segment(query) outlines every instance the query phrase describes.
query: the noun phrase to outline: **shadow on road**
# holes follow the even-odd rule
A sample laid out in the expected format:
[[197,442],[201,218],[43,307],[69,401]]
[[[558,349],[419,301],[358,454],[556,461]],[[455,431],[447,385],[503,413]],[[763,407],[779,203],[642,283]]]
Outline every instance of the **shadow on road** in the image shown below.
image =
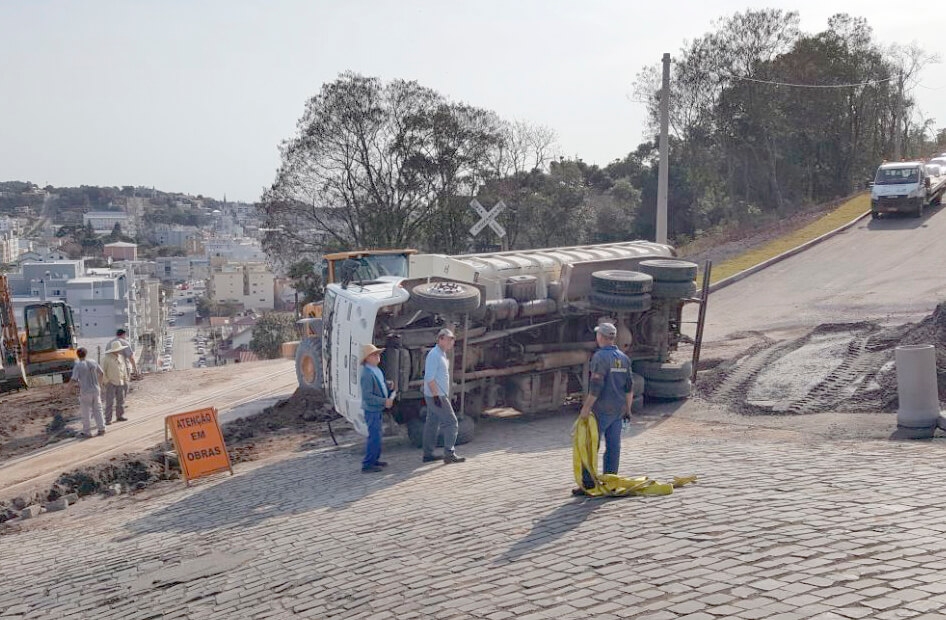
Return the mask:
[[[583,498],[568,502],[558,507],[535,522],[531,530],[494,561],[494,565],[510,563],[539,548],[550,545],[567,533],[575,529],[606,502],[615,501],[628,501],[628,498]],[[593,539],[588,543],[595,543]]]
[[884,231],[893,230],[910,230],[927,226],[927,220],[938,213],[941,209],[941,205],[937,205],[926,208],[919,219],[908,214],[886,214],[879,218],[872,218],[867,225],[868,230]]
[[[421,451],[410,446],[404,437],[385,438],[383,457],[390,465],[380,474],[362,474],[359,469],[364,447],[360,440],[337,448],[308,453],[243,472],[213,484],[207,481],[195,481],[196,490],[180,500],[130,523],[126,526],[131,535],[164,532],[199,532],[226,527],[250,527],[269,519],[321,509],[342,510],[378,492],[388,491],[404,483],[414,484],[421,478],[449,467],[456,468],[458,481],[469,475],[478,476],[475,462],[501,453],[532,454],[555,453],[550,458],[550,467],[570,472],[571,460],[562,458],[561,451],[570,449],[574,415],[561,414],[483,421],[478,427],[475,440],[458,448],[458,452],[469,459],[469,464],[445,466],[438,462],[426,464],[421,462]],[[661,416],[636,417],[624,442],[627,447],[635,437],[667,420],[665,411]],[[565,523],[576,525],[593,509],[578,502],[561,508]],[[647,407],[651,412],[677,409],[679,402]],[[548,529],[557,531],[562,525],[549,522]]]

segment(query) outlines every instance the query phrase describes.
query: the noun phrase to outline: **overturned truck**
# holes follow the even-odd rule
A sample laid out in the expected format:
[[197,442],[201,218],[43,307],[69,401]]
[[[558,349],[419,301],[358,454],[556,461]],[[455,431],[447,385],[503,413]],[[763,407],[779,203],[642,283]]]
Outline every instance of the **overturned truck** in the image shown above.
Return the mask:
[[412,442],[419,447],[426,413],[421,391],[426,353],[435,345],[437,332],[446,325],[457,335],[451,365],[452,395],[460,424],[459,443],[470,441],[483,410],[506,405],[526,414],[559,409],[568,395],[586,391],[590,358],[595,348],[593,327],[607,319],[618,327],[617,345],[631,357],[634,370],[635,407],[641,407],[643,395],[666,399],[687,398],[691,390],[692,361],[671,362],[671,356],[686,337],[681,332],[682,307],[689,302],[705,303],[697,293],[695,264],[675,259],[671,246],[638,241],[633,242],[457,256],[405,253],[400,258],[388,252],[377,258],[367,251],[332,268],[321,311],[300,321],[304,336],[296,352],[297,374],[302,387],[322,389],[337,411],[363,435],[367,432],[361,408],[359,351],[366,343],[385,348],[380,365],[385,377],[396,385],[399,395],[393,414],[396,421],[406,426]]

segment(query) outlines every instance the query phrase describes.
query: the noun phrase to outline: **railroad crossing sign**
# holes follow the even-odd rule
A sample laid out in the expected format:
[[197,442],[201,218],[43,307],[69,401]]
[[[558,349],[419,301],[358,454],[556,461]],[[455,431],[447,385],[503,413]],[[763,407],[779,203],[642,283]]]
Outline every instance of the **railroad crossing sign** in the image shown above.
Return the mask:
[[487,225],[501,238],[505,236],[506,232],[502,225],[496,219],[506,206],[502,200],[496,203],[492,209],[488,212],[474,197],[469,206],[482,218],[470,228],[471,236],[476,237]]

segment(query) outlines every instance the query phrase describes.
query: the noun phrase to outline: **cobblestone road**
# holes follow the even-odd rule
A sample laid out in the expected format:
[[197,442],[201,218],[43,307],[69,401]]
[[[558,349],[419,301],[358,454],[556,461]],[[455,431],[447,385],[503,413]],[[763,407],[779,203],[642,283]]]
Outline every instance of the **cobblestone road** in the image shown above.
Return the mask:
[[361,475],[357,447],[299,453],[241,467],[235,476],[200,482],[190,489],[168,482],[138,496],[84,500],[65,513],[50,513],[7,530],[0,538],[0,616],[30,618],[360,618],[558,618],[746,619],[946,617],[946,485],[943,478],[944,442],[827,441],[785,430],[760,430],[674,418],[646,419],[624,443],[622,472],[665,479],[675,474],[698,473],[701,481],[664,498],[578,499],[570,497],[570,416],[530,420],[499,420],[483,425],[476,441],[462,451],[471,459],[463,465],[420,464],[420,453],[395,440],[385,442],[385,457],[391,464],[385,475]]

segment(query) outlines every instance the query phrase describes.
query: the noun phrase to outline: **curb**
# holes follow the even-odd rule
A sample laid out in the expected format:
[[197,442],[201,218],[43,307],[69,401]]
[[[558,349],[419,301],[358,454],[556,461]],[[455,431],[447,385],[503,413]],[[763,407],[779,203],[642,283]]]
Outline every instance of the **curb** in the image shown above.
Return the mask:
[[717,282],[709,286],[709,292],[711,293],[737,282],[770,266],[802,252],[817,244],[842,232],[852,227],[870,214],[869,210],[850,221],[820,236],[810,240],[798,246]]

